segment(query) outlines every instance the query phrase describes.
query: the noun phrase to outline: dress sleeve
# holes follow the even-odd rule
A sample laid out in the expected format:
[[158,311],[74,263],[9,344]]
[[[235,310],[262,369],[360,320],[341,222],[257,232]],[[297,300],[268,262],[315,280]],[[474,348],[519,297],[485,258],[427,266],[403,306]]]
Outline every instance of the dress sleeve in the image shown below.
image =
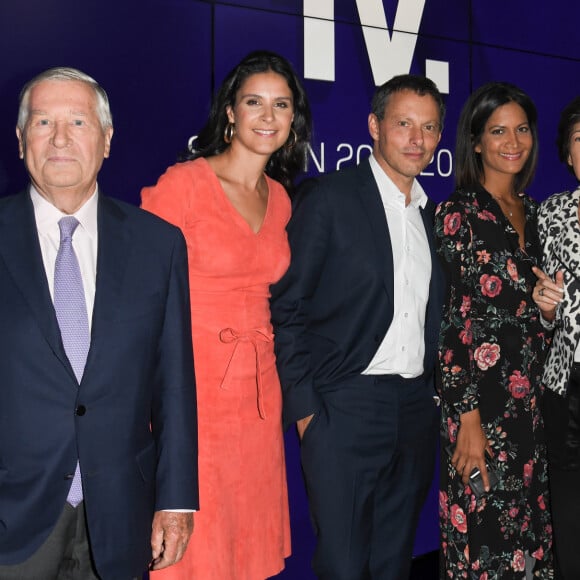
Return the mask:
[[[554,254],[554,250],[557,236],[557,232],[552,231],[553,217],[561,213],[561,208],[557,202],[558,196],[553,196],[540,205],[538,213],[538,233],[542,251],[542,270],[550,277],[554,277],[559,265],[559,260]],[[557,306],[554,320],[550,322],[544,319],[540,311],[540,320],[542,325],[546,330],[551,331],[555,329],[558,321],[561,317],[561,308]]]
[[556,245],[561,233],[559,227],[555,223],[555,217],[561,215],[562,211],[561,196],[556,195],[549,198],[541,204],[538,213],[538,233],[542,249],[542,268],[547,275],[554,276],[560,264],[559,260],[555,254]]
[[446,202],[438,206],[435,218],[436,247],[448,282],[448,287],[441,328],[439,354],[441,373],[441,395],[446,402],[454,407],[459,414],[470,411],[478,407],[478,384],[474,377],[473,332],[473,325],[479,323],[473,319],[473,308],[476,298],[473,291],[477,286],[477,268],[473,245],[473,231],[466,208],[462,203]]
[[141,192],[141,207],[178,227],[183,231],[186,217],[186,200],[190,197],[188,194],[192,186],[193,181],[187,170],[187,164],[178,164],[168,168],[166,172],[161,176],[155,186],[144,187]]

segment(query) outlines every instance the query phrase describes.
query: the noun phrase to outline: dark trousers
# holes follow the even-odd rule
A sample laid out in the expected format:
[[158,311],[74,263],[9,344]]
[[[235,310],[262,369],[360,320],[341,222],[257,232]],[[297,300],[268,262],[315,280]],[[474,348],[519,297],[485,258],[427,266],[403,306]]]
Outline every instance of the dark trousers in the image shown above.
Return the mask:
[[19,564],[7,566],[0,566],[0,580],[99,580],[92,563],[83,503],[76,508],[66,504],[60,517],[50,534],[38,550],[27,560]]
[[302,463],[317,542],[313,563],[314,572],[322,580],[407,580],[412,558],[413,542],[420,511],[431,483],[436,452],[438,414],[432,391],[423,378],[407,380],[397,376],[360,376],[346,382],[328,386],[322,390],[323,408],[315,416],[304,434],[301,446]]
[[543,398],[543,409],[549,465],[549,476],[551,505],[554,536],[554,547],[556,575],[556,580],[580,580],[580,554],[579,549],[580,525],[580,364],[574,364],[566,396],[561,396],[546,388]]

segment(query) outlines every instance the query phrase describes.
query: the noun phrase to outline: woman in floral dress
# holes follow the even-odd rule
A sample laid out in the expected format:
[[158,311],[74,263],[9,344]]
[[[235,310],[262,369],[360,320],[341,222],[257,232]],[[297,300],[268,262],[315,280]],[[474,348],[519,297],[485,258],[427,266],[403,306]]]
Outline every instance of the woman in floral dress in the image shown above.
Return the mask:
[[[440,349],[442,413],[442,477],[440,495],[440,517],[442,540],[442,578],[487,580],[526,578],[526,570],[536,578],[551,578],[551,534],[543,427],[539,409],[540,382],[544,335],[531,294],[536,278],[531,268],[538,263],[540,251],[536,231],[537,204],[523,192],[532,179],[537,159],[537,114],[531,99],[515,86],[505,83],[490,83],[475,91],[464,106],[457,131],[456,162],[456,192],[437,209],[436,230],[438,250],[449,280],[448,300],[444,307]],[[469,482],[474,469],[480,470],[486,493],[477,497]],[[491,456],[500,481],[491,488],[485,455]]]

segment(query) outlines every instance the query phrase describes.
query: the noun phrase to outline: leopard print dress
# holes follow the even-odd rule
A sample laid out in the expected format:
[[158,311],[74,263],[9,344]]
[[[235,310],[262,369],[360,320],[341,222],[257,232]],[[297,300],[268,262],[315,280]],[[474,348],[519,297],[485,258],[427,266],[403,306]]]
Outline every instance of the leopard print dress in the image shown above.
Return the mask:
[[547,328],[556,327],[544,369],[543,380],[546,387],[561,395],[565,394],[572,366],[574,362],[574,353],[580,338],[580,226],[578,215],[578,209],[580,201],[580,188],[572,192],[565,192],[553,195],[543,202],[538,213],[538,230],[543,249],[542,270],[553,279],[558,270],[563,270],[565,291],[557,311],[554,323]]

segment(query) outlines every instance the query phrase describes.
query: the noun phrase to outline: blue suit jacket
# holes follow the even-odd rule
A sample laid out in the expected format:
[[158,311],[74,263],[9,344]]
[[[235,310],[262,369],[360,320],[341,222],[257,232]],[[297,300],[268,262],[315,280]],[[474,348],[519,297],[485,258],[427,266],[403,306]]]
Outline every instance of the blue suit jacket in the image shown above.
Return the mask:
[[[319,390],[362,373],[374,356],[393,319],[393,270],[392,249],[385,212],[369,162],[365,160],[359,166],[350,168],[306,182],[299,190],[293,202],[293,213],[288,229],[292,258],[289,270],[279,283],[272,288],[272,313],[278,369],[284,394],[284,421],[286,426],[317,411],[321,406]],[[427,207],[421,211],[432,255],[432,269],[425,327],[425,375],[432,375],[437,353],[444,285],[443,274],[433,244],[433,218],[435,206],[430,200]]]
[[96,286],[90,350],[80,387],[65,355],[43,265],[31,201],[28,193],[0,200],[0,565],[25,561],[49,535],[64,506],[76,462],[80,458],[88,526],[97,569],[106,580],[138,576],[151,558],[150,537],[154,509],[198,507],[196,405],[190,323],[186,247],[179,230],[143,210],[100,196],[98,204],[98,252]]

